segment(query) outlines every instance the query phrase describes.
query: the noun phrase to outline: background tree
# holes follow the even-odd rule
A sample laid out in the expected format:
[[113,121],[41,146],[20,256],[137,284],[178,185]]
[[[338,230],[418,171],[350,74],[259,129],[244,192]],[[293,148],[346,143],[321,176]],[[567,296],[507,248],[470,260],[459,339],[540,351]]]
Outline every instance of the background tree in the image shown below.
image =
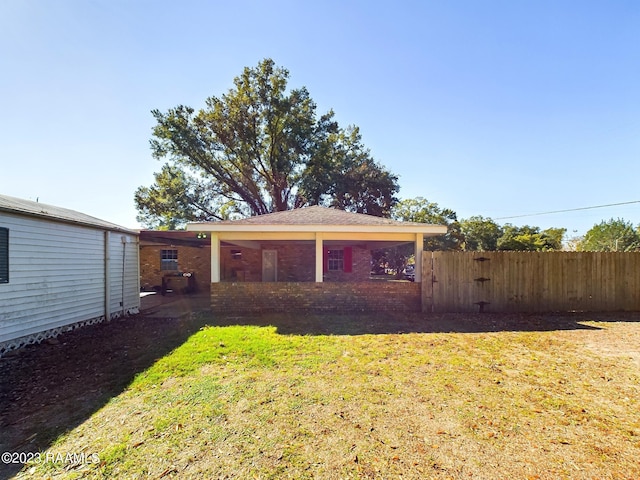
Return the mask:
[[522,251],[541,251],[562,250],[562,239],[567,229],[561,228],[550,228],[542,231],[539,227],[524,226],[519,227],[509,224],[505,224],[502,228],[503,232],[502,236],[498,239],[497,246],[497,250]]
[[422,197],[417,197],[412,199],[406,199],[399,202],[392,208],[392,217],[397,220],[411,222],[447,225],[447,232],[444,236],[428,237],[424,239],[424,249],[429,251],[438,250],[461,250],[464,239],[456,214],[453,210],[439,207],[438,203],[430,202]]
[[502,227],[489,218],[485,218],[481,216],[474,216],[460,222],[460,226],[461,232],[464,238],[464,250],[469,251],[493,251],[497,250],[498,239],[503,235]]
[[408,263],[414,258],[414,246],[410,244],[404,244],[396,246],[380,249],[372,250],[372,271],[379,273],[386,273],[386,267],[394,271],[396,278],[401,279],[403,276],[403,272]]
[[389,215],[398,188],[397,177],[373,160],[369,151],[362,145],[359,130],[355,127],[340,129],[331,111],[317,118],[315,104],[304,87],[287,91],[288,71],[275,65],[272,59],[265,59],[254,68],[245,68],[242,74],[234,79],[234,87],[219,98],[214,96],[206,99],[206,108],[196,112],[193,108],[181,105],[163,113],[157,110],[151,111],[157,123],[154,128],[151,148],[155,158],[168,160],[151,187],[140,187],[135,193],[135,202],[140,213],[139,220],[147,224],[178,223],[193,220],[217,220],[229,215],[257,215],[315,204],[332,205],[346,210],[377,215]]
[[577,249],[580,251],[631,251],[640,249],[640,236],[637,230],[634,228],[632,223],[620,218],[614,220],[613,218],[595,225],[587,232],[582,240],[578,244]]
[[300,183],[300,189],[307,203],[313,205],[322,205],[359,213],[388,217],[391,212],[391,207],[398,201],[394,194],[398,191],[397,177],[373,160],[369,150],[363,147],[359,127],[350,126],[343,130],[334,131],[328,128],[329,134],[318,143],[317,148],[320,153],[313,156],[306,166],[306,171]]
[[175,229],[181,227],[184,222],[191,221],[205,221],[213,219],[223,220],[228,219],[236,208],[231,200],[225,200],[224,196],[216,191],[216,185],[194,177],[185,170],[169,164],[164,164],[160,172],[154,174],[155,182],[151,187],[139,187],[134,196],[139,211],[138,220],[149,227],[160,229]]
[[[401,221],[432,224],[447,225],[448,231],[444,236],[430,237],[424,238],[423,250],[456,250],[461,248],[462,236],[455,212],[449,209],[439,207],[437,203],[430,202],[422,197],[417,197],[410,199],[405,199],[396,203],[391,210],[392,218]],[[399,279],[408,262],[414,253],[414,245],[403,245],[372,251],[373,265],[384,264],[395,271]]]
[[575,235],[575,229],[574,234],[566,239],[563,243],[563,249],[567,251],[578,251],[580,244],[583,242],[584,238],[583,236]]

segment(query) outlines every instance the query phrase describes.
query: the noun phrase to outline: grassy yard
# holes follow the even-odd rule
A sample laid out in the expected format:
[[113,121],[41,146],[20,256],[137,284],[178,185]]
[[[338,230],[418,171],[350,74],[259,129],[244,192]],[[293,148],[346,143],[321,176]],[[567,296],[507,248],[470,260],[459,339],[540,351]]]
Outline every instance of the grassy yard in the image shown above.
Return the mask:
[[[28,463],[18,476],[40,478],[216,478],[268,479],[429,478],[475,479],[640,478],[640,324],[636,321],[591,321],[587,316],[560,329],[545,328],[545,318],[526,318],[521,328],[473,328],[470,322],[463,328],[428,328],[430,320],[416,317],[414,327],[394,333],[392,328],[373,325],[368,317],[298,317],[267,316],[256,319],[201,320],[204,326],[174,350],[137,375],[130,385],[80,424],[61,436],[42,455],[50,461]],[[71,452],[85,454],[91,461],[72,463],[57,460]],[[363,329],[353,328],[353,322],[361,322]],[[446,327],[447,317],[438,319]]]

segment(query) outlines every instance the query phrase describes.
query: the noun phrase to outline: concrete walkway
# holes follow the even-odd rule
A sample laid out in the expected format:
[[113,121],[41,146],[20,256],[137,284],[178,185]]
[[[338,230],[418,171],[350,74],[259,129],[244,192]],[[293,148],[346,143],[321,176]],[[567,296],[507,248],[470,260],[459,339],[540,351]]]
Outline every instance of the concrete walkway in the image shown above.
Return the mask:
[[210,293],[204,293],[183,295],[177,294],[168,294],[164,296],[159,293],[153,292],[141,292],[140,297],[141,308],[140,309],[142,315],[159,318],[178,318],[198,312],[205,312],[210,310]]

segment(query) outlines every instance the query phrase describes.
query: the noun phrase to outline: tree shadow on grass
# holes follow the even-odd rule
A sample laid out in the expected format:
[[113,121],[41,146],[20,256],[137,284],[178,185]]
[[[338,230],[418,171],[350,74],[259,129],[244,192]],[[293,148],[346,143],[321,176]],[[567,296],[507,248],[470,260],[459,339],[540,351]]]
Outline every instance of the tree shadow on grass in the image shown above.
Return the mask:
[[[73,330],[38,345],[25,347],[0,358],[0,452],[21,453],[36,453],[49,447],[55,439],[83,422],[129,385],[136,375],[183,343],[203,326],[201,317],[188,315],[182,318],[154,318],[150,316],[140,315]],[[0,462],[0,479],[13,477],[24,466],[19,463]],[[64,452],[79,454],[83,452]]]
[[[171,310],[158,311],[157,317],[148,314],[87,327],[63,334],[56,339],[21,349],[0,359],[0,452],[35,453],[49,447],[55,439],[83,422],[110,400],[124,391],[137,374],[142,372],[183,343],[203,326],[247,325],[274,326],[281,335],[346,335],[424,333],[469,333],[515,331],[591,330],[598,328],[584,323],[588,321],[640,321],[640,314],[616,314],[596,315],[582,314],[540,315],[453,314],[431,315],[398,313],[390,314],[268,314],[252,316],[222,316],[211,314],[189,315],[188,304],[181,306],[172,303]],[[22,468],[22,464],[0,463],[0,478],[10,478]],[[166,318],[168,313],[180,312],[181,316]]]
[[355,335],[378,334],[427,333],[475,333],[509,331],[597,330],[600,328],[584,323],[592,321],[640,321],[640,314],[596,314],[574,313],[550,314],[431,314],[405,313],[348,314],[272,314],[216,317],[212,324],[220,326],[239,325],[273,326],[277,328],[277,332],[283,335]]

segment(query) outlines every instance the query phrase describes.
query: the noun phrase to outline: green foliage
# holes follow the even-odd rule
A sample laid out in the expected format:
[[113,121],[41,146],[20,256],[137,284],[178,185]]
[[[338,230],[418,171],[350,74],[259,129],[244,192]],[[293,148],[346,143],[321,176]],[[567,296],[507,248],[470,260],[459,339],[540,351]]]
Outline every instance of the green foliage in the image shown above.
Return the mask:
[[395,271],[396,278],[402,278],[403,271],[411,259],[414,255],[414,244],[403,244],[395,246],[380,249],[372,250],[372,260],[374,265],[386,265]]
[[[300,182],[300,195],[309,205],[322,205],[359,213],[388,217],[392,206],[398,201],[394,194],[398,191],[397,178],[372,158],[369,150],[364,147],[358,127],[350,126],[343,130],[333,125],[322,129],[327,134],[319,140],[315,148],[316,154],[310,158]],[[330,118],[322,118],[322,123],[326,123]]]
[[219,98],[214,96],[206,99],[206,108],[196,112],[193,108],[181,105],[165,112],[151,111],[156,120],[151,147],[155,159],[168,159],[169,163],[156,178],[156,184],[150,188],[142,187],[135,194],[141,221],[148,223],[166,223],[195,220],[217,220],[230,215],[258,215],[316,204],[326,204],[347,210],[378,215],[388,215],[398,189],[397,178],[373,160],[369,151],[363,147],[358,127],[339,128],[332,111],[317,118],[315,104],[305,87],[287,91],[288,71],[275,65],[272,59],[265,59],[254,68],[246,68],[234,81],[234,87]]
[[538,227],[525,226],[519,227],[510,224],[506,224],[502,228],[503,232],[502,236],[498,239],[497,246],[497,250],[520,251],[541,251],[562,250],[562,239],[567,229],[561,228],[553,228],[542,230]]
[[[542,231],[539,227],[524,226],[520,227],[509,224],[501,226],[491,219],[480,216],[474,216],[458,222],[456,212],[447,208],[441,208],[437,203],[431,202],[421,197],[399,201],[392,210],[392,217],[402,221],[446,225],[449,231],[443,236],[425,238],[424,250],[441,250],[491,251],[500,250],[535,251],[561,250],[563,237],[567,230],[563,228],[550,228]],[[393,257],[392,252],[388,256]]]
[[175,229],[183,227],[185,222],[192,221],[204,221],[212,219],[227,219],[234,210],[234,202],[221,196],[219,190],[215,184],[196,177],[185,169],[180,168],[174,165],[164,164],[160,172],[154,174],[155,182],[151,187],[139,187],[135,193],[134,200],[139,213],[136,220],[152,228],[159,229]]
[[409,222],[425,223],[442,225],[446,225],[448,230],[444,236],[428,237],[424,239],[424,249],[429,251],[438,250],[461,250],[464,239],[456,214],[453,210],[446,208],[442,208],[436,203],[430,202],[422,197],[415,197],[417,198],[403,200],[397,203],[392,210],[392,217],[397,220]]
[[485,218],[481,216],[474,216],[460,222],[461,231],[464,238],[464,249],[467,251],[496,251],[498,242],[503,233],[502,228],[490,218]]
[[640,249],[640,236],[638,231],[634,228],[632,223],[620,218],[616,219],[611,218],[610,220],[602,222],[593,226],[585,235],[583,239],[577,244],[577,250],[582,251],[632,251]]

